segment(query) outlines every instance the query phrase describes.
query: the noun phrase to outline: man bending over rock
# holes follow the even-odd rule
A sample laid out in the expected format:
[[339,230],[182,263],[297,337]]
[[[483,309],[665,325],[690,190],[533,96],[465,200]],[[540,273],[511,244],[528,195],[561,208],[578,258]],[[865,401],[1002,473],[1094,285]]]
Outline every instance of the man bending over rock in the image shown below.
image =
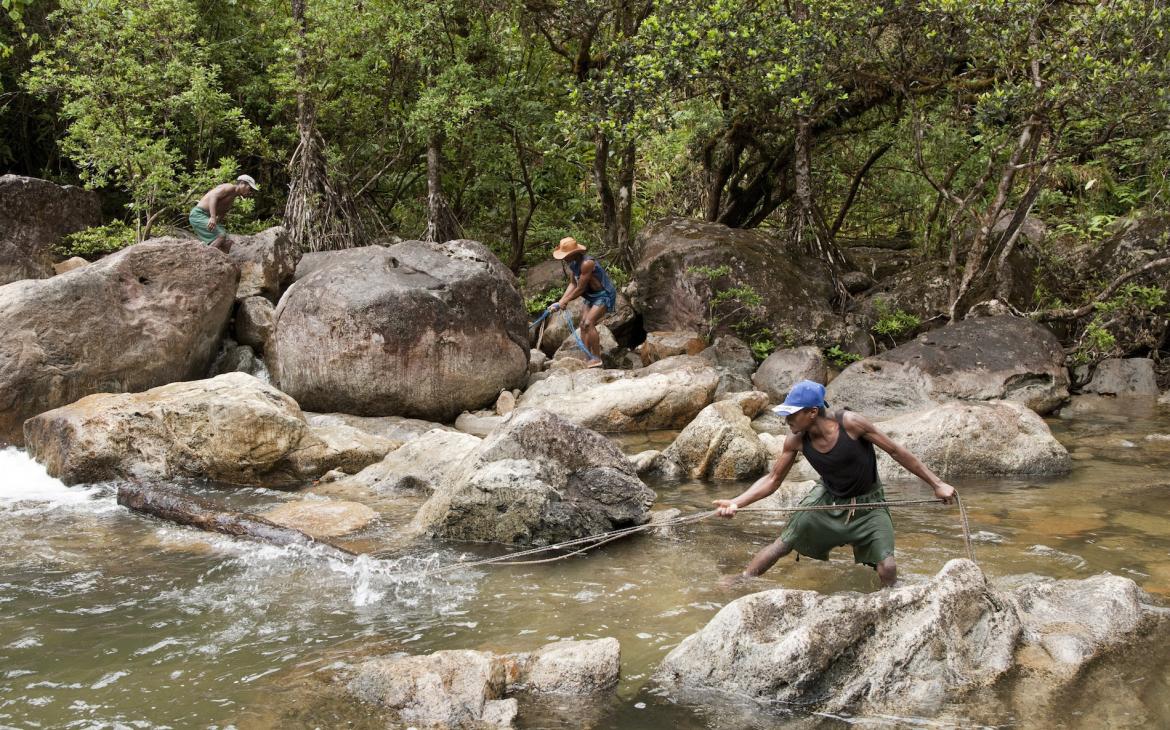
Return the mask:
[[230,211],[237,197],[247,198],[260,188],[250,175],[240,175],[234,183],[226,183],[218,185],[206,193],[189,213],[189,222],[202,242],[226,253],[230,251],[231,243],[226,230],[219,223]]
[[878,475],[875,445],[887,452],[893,459],[932,488],[936,497],[950,504],[956,492],[906,449],[894,442],[865,417],[845,410],[830,414],[826,409],[824,386],[806,379],[793,386],[783,404],[772,410],[785,418],[791,431],[772,470],[735,498],[714,501],[719,516],[734,517],[737,510],[774,493],[788,473],[800,451],[822,478],[799,505],[841,505],[839,510],[796,512],[778,539],[755,555],[741,575],[754,578],[765,572],[778,560],[791,552],[826,561],[832,548],[850,544],[856,562],[875,567],[883,588],[895,584],[894,529],[888,508],[851,509],[851,504],[887,501]]
[[588,350],[587,368],[600,367],[603,363],[601,358],[600,335],[596,327],[597,323],[616,307],[616,289],[607,273],[595,258],[585,255],[586,247],[580,244],[572,237],[564,237],[553,251],[553,257],[566,266],[566,277],[569,281],[567,289],[558,302],[553,303],[548,309],[554,312],[565,307],[577,297],[582,297],[587,305],[579,327],[581,339]]

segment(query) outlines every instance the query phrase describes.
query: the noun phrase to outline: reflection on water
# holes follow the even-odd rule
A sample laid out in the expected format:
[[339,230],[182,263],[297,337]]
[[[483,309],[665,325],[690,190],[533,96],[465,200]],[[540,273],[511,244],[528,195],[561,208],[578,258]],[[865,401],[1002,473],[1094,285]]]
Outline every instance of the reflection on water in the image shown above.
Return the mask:
[[[0,457],[0,726],[102,726],[385,727],[385,718],[346,701],[330,689],[339,671],[366,655],[397,651],[423,653],[448,648],[524,651],[558,639],[619,638],[623,673],[615,701],[600,705],[548,698],[521,706],[521,727],[773,727],[783,723],[842,726],[847,720],[744,707],[676,705],[658,693],[650,677],[663,656],[733,598],[755,590],[782,587],[827,591],[876,589],[876,576],[839,550],[830,562],[784,559],[769,575],[729,591],[718,586],[719,577],[740,570],[753,552],[774,539],[784,523],[777,515],[758,514],[685,526],[673,538],[641,537],[605,546],[589,556],[545,565],[464,570],[423,578],[422,571],[460,559],[499,554],[499,548],[402,538],[418,497],[378,497],[385,521],[348,543],[366,549],[389,546],[388,557],[343,563],[300,548],[276,548],[161,524],[116,507],[112,485],[66,488],[11,448]],[[1050,421],[1053,431],[1075,456],[1073,474],[1056,480],[955,479],[967,502],[979,561],[989,575],[1014,584],[1029,576],[1084,577],[1104,571],[1131,577],[1155,596],[1170,596],[1170,413],[1150,407],[1140,411],[1106,400]],[[1166,670],[1169,651],[1159,641],[1126,668],[1129,693],[1087,691],[1059,722],[1078,725],[1170,725]],[[921,580],[964,551],[956,511],[930,507],[895,513],[900,571],[907,580]],[[711,500],[741,492],[744,483],[655,484],[661,507],[678,507],[685,513],[708,509]],[[259,508],[291,496],[260,489],[224,491],[194,487],[242,509]],[[664,447],[669,433],[622,438],[627,452]],[[890,499],[922,496],[926,488],[912,482],[889,485]],[[1030,723],[1026,718],[978,718],[995,724]]]

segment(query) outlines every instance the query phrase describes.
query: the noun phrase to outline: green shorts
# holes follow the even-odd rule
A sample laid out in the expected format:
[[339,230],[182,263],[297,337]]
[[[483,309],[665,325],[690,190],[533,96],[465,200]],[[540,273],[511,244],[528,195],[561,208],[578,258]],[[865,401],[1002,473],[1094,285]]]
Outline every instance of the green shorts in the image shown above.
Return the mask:
[[[795,513],[781,534],[781,539],[801,555],[820,560],[827,560],[831,549],[845,545],[852,545],[855,562],[876,567],[880,561],[894,554],[895,538],[892,520],[887,508],[858,509],[850,516],[849,499],[836,498],[819,482],[801,502],[799,506],[841,504],[843,509],[800,512]],[[855,499],[857,503],[886,501],[883,487],[879,484],[876,489]]]
[[189,214],[189,221],[194,231],[205,245],[209,245],[219,237],[228,235],[226,230],[222,226],[217,224],[213,229],[209,230],[207,225],[210,220],[210,214],[197,206],[192,208]]

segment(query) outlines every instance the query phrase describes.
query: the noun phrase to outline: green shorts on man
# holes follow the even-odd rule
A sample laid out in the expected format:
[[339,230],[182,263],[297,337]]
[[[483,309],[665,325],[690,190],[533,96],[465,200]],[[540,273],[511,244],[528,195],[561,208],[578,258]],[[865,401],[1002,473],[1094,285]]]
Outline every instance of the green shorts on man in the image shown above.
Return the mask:
[[211,217],[208,212],[197,206],[194,206],[189,213],[189,221],[196,234],[204,245],[209,245],[219,238],[228,235],[227,231],[222,226],[218,224],[210,229],[207,227]]
[[840,505],[842,509],[796,512],[779,537],[798,554],[820,560],[828,560],[830,551],[835,548],[848,545],[852,547],[855,562],[873,567],[895,553],[895,531],[888,508],[851,509],[851,504],[886,502],[884,490],[881,486],[868,493],[849,499],[834,497],[820,481],[800,503],[801,507],[825,505]]

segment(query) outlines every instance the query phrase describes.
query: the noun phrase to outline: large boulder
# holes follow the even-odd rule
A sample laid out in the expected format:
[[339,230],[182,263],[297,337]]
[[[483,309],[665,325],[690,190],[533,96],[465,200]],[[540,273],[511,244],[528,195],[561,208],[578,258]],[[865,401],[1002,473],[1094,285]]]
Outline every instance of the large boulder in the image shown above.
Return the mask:
[[480,242],[457,240],[441,244],[408,241],[389,247],[374,246],[337,252],[289,288],[277,307],[267,360],[274,382],[309,409],[369,415],[399,415],[449,422],[461,412],[491,405],[500,390],[521,387],[526,379],[528,356],[526,317],[514,276]]
[[529,544],[548,544],[645,523],[655,495],[637,476],[632,465],[613,442],[599,434],[541,410],[515,411],[465,459],[449,483],[441,484],[416,517],[417,526],[430,533],[451,539]]
[[1008,315],[964,320],[920,335],[913,341],[851,365],[829,384],[826,399],[835,407],[846,407],[880,418],[925,407],[933,401],[1002,399],[1021,402],[1041,414],[1050,413],[1068,397],[1069,378],[1061,345],[1052,332],[1029,320]]
[[1155,396],[1159,394],[1153,360],[1146,358],[1129,358],[1125,359],[1106,359],[1098,364],[1089,383],[1082,388],[1083,392],[1113,395],[1136,396]]
[[319,434],[311,428],[293,399],[249,375],[232,373],[207,380],[175,383],[134,394],[96,394],[29,419],[24,426],[29,454],[45,465],[48,473],[69,484],[120,479],[145,479],[204,478],[233,484],[278,487],[297,486],[336,467],[357,468],[381,458],[392,445],[375,443],[352,429],[348,439],[336,434]]
[[170,382],[202,378],[213,361],[230,314],[236,287],[237,269],[224,254],[204,246],[170,239],[155,239],[123,250],[87,266],[50,279],[22,281],[0,287],[0,433],[0,442],[23,444],[22,425],[26,418],[97,392],[135,392]]
[[772,401],[776,403],[782,402],[793,385],[798,382],[805,379],[824,384],[827,380],[828,373],[824,356],[819,348],[810,346],[777,350],[767,357],[752,377],[752,382],[756,388],[768,394]]
[[617,683],[620,669],[620,645],[616,639],[605,638],[595,640],[554,642],[534,651],[500,655],[484,651],[448,650],[422,656],[395,655],[367,660],[356,667],[346,685],[349,692],[360,700],[391,709],[402,723],[413,726],[455,728],[512,727],[518,708],[518,699],[506,695],[524,693],[525,697],[544,695],[587,698],[611,691]]
[[676,366],[675,360],[689,356],[677,356],[634,371],[593,369],[574,371],[553,370],[548,377],[530,386],[518,401],[517,410],[537,408],[549,411],[589,429],[606,433],[682,428],[712,401],[721,376],[716,369],[697,357],[689,357],[688,362]]
[[96,193],[71,186],[62,186],[40,179],[7,174],[0,177],[0,210],[4,211],[4,225],[0,227],[0,285],[20,280],[49,278],[54,275],[54,246],[66,235],[101,223],[100,203]]
[[814,711],[933,716],[946,706],[955,706],[971,691],[1037,678],[1017,699],[1025,703],[1055,699],[1083,669],[1103,655],[1144,635],[1157,618],[1140,591],[1130,579],[1103,575],[1084,580],[1048,581],[1009,592],[993,589],[973,562],[953,559],[932,579],[869,594],[843,593],[824,595],[809,591],[776,589],[746,596],[728,604],[701,630],[687,638],[664,659],[659,677],[676,695],[699,691],[711,702],[711,691],[770,704],[796,705]]
[[734,479],[739,480],[754,478],[765,470],[768,458],[768,451],[751,426],[751,419],[740,401],[732,399],[714,403],[704,408],[663,453],[662,460],[680,465],[685,473],[694,478]]
[[278,301],[282,292],[292,282],[300,257],[300,252],[292,243],[283,227],[275,226],[252,236],[232,236],[232,246],[229,255],[237,264],[240,270],[240,278],[236,298],[241,301],[249,297],[263,297],[274,303]]
[[[828,273],[817,260],[801,256],[776,239],[756,230],[729,228],[723,225],[681,218],[669,218],[647,225],[639,235],[640,259],[628,290],[635,310],[642,314],[644,330],[709,330],[709,303],[717,291],[746,285],[763,298],[755,317],[760,325],[792,336],[798,344],[817,344],[825,346],[850,339],[840,318],[829,305],[833,294]],[[726,265],[731,273],[713,280],[697,269],[714,270]],[[734,321],[728,320],[716,327],[717,333],[728,334]]]

